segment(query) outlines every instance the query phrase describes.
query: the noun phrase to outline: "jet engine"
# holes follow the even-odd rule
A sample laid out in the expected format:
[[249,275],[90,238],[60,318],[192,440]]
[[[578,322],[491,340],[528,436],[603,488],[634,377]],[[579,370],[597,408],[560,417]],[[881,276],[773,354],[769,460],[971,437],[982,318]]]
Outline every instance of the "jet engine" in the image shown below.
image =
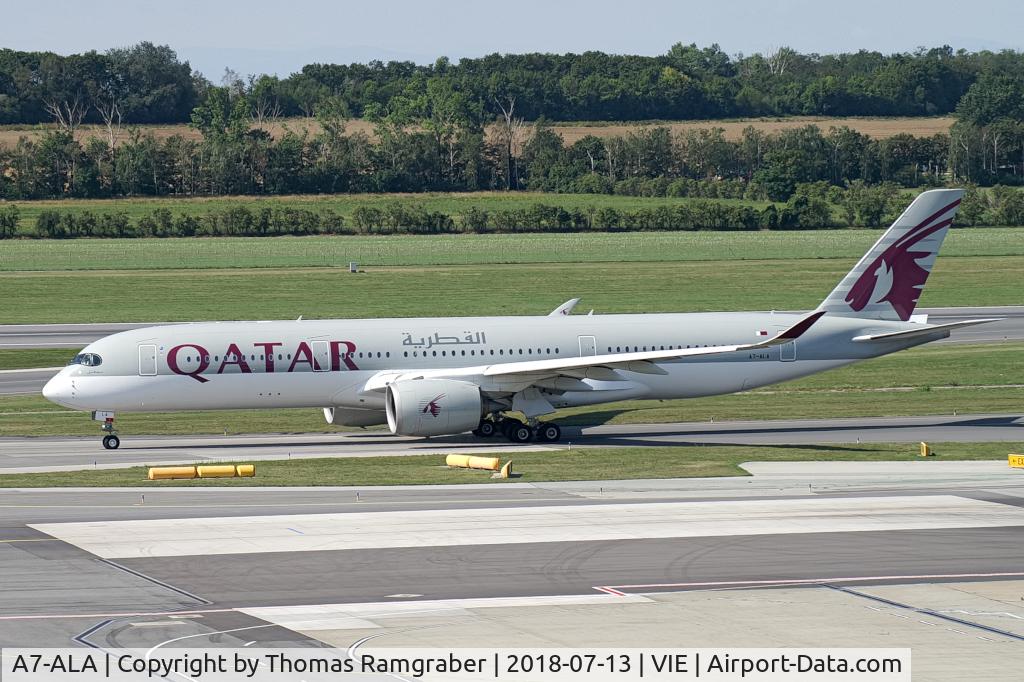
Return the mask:
[[387,421],[392,433],[413,436],[451,435],[472,430],[478,426],[482,412],[482,397],[478,385],[467,382],[438,379],[419,379],[399,381],[389,385],[386,392],[386,411]]

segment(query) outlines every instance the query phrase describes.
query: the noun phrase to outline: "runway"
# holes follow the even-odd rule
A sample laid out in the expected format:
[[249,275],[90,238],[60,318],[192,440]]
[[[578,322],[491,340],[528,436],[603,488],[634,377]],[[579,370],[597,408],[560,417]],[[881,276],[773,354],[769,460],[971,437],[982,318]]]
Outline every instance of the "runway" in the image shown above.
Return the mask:
[[[100,324],[50,325],[0,325],[0,349],[35,348],[69,348],[69,359],[73,352],[104,336],[131,329],[168,323],[98,323]],[[937,343],[989,343],[1024,339],[1024,306],[1003,307],[951,308],[922,309],[932,323],[943,323],[972,318],[987,317],[1004,317],[1001,321],[954,331],[951,337]],[[0,371],[0,395],[38,394],[47,380],[57,372],[59,368],[17,371]]]
[[487,440],[465,435],[425,439],[395,436],[385,431],[351,432],[331,434],[285,434],[189,437],[169,436],[133,436],[121,433],[122,445],[116,452],[102,449],[98,433],[96,438],[0,438],[0,473],[65,470],[244,460],[249,461],[334,457],[392,456],[430,454],[540,451],[577,445],[587,447],[647,447],[719,444],[776,445],[875,443],[882,442],[996,442],[1019,443],[1024,440],[1024,415],[977,415],[737,422],[613,425],[563,428],[563,442],[557,445],[516,445],[499,438]]
[[137,323],[126,322],[122,323],[49,324],[0,325],[0,349],[9,348],[68,348],[79,349],[103,337],[123,331],[162,324],[174,324],[157,322]]
[[[0,646],[340,646],[456,646],[470,641],[479,646],[908,646],[914,649],[914,680],[960,681],[966,669],[981,680],[1017,680],[1024,656],[1024,477],[1001,462],[921,461],[894,463],[747,463],[751,477],[372,488],[0,489]],[[208,437],[136,437],[123,433],[121,450],[104,451],[97,438],[0,439],[0,472],[125,466],[166,462],[516,450],[524,447],[463,437],[422,440],[367,433]],[[935,417],[599,426],[565,430],[568,442],[589,447],[737,444],[1006,441],[1008,451],[1024,440],[1024,414]],[[1024,338],[1023,313],[1011,327],[1012,338]],[[969,339],[973,342],[1002,340],[998,333]],[[0,384],[18,378],[0,373]]]
[[456,646],[471,636],[478,646],[675,645],[796,646],[914,646],[915,679],[958,679],[943,657],[954,654],[994,680],[1010,679],[1024,659],[1024,603],[1024,479],[997,463],[911,462],[783,465],[757,469],[751,478],[386,488],[357,489],[176,489],[141,490],[0,490],[0,645],[80,644],[151,647],[183,636],[199,646],[349,645],[371,635],[386,645]]

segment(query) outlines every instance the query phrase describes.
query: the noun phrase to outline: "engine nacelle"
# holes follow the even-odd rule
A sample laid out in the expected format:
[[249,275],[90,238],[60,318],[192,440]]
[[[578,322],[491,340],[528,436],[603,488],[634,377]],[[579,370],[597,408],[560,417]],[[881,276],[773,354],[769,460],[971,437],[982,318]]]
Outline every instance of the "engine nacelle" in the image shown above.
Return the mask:
[[478,426],[482,412],[482,398],[478,385],[467,382],[437,379],[402,380],[389,385],[386,392],[386,411],[387,421],[392,433],[413,436],[451,435],[472,430]]
[[375,410],[356,408],[331,407],[323,409],[325,419],[328,424],[347,426],[363,427],[388,423],[385,414],[382,410]]

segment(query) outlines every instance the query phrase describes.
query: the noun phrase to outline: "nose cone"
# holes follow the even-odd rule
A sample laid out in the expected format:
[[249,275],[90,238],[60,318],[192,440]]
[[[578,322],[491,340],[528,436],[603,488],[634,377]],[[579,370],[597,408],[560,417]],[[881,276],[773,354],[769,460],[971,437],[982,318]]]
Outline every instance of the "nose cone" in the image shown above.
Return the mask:
[[71,380],[62,373],[59,373],[48,381],[42,389],[42,394],[47,400],[66,407],[74,407],[70,404],[72,397]]

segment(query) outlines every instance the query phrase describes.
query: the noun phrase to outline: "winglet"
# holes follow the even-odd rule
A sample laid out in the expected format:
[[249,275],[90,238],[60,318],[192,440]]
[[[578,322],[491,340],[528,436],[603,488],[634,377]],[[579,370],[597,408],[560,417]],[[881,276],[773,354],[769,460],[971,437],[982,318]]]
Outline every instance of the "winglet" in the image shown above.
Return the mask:
[[817,311],[804,318],[789,328],[772,338],[760,343],[743,346],[744,349],[755,348],[761,348],[784,344],[794,340],[801,336],[817,322],[820,318],[826,314],[826,311]]

